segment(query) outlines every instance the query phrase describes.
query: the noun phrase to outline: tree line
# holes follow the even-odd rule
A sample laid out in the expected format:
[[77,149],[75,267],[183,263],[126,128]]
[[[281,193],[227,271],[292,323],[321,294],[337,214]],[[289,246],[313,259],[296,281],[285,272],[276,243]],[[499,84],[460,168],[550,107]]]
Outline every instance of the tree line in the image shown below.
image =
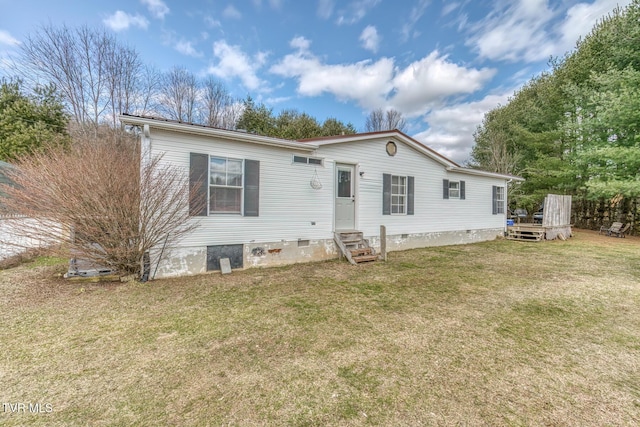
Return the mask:
[[534,209],[547,193],[572,194],[574,198],[576,221],[582,225],[595,227],[598,221],[617,220],[632,221],[637,213],[637,199],[640,195],[640,24],[640,0],[634,0],[624,9],[618,8],[599,22],[585,38],[578,41],[575,50],[551,61],[549,70],[533,78],[513,95],[507,103],[488,112],[475,134],[475,144],[472,151],[471,165],[492,171],[520,175],[527,180],[512,190],[511,199],[517,206]]

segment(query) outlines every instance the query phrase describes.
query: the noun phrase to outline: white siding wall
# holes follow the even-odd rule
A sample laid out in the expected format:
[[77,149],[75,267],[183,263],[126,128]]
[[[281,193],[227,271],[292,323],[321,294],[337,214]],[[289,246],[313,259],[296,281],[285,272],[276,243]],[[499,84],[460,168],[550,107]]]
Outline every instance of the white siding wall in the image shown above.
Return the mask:
[[[388,235],[416,233],[505,228],[505,214],[492,215],[492,185],[504,186],[506,180],[449,172],[440,164],[397,140],[398,152],[392,157],[386,154],[385,148],[387,140],[322,145],[318,150],[319,155],[345,162],[357,162],[359,171],[365,173],[361,178],[357,172],[358,185],[357,220],[356,228],[364,232],[368,236],[379,235],[379,225],[386,225]],[[414,215],[382,215],[382,182],[384,173],[405,176],[415,176],[415,196]],[[466,199],[443,199],[443,179],[454,181],[465,181],[466,191]]]
[[[230,158],[260,160],[260,184],[259,217],[244,217],[238,214],[213,214],[208,217],[198,217],[193,221],[199,221],[201,225],[196,231],[181,242],[181,246],[199,246],[306,239],[323,239],[332,236],[332,183],[333,170],[330,163],[327,167],[297,164],[292,164],[293,151],[286,149],[263,145],[209,139],[204,137],[167,132],[151,129],[151,145],[153,154],[164,153],[163,161],[182,167],[188,174],[190,153],[194,152]],[[316,169],[323,188],[319,190],[313,190],[309,184]],[[309,156],[309,152],[294,152],[299,155]]]

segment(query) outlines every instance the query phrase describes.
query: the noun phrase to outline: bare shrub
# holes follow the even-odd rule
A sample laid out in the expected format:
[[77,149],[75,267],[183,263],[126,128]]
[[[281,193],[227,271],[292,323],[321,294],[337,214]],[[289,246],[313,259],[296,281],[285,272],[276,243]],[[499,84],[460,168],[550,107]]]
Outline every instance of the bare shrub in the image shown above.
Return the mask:
[[14,227],[17,234],[55,244],[54,249],[58,255],[79,258],[100,266],[114,269],[123,274],[136,274],[142,276],[144,254],[154,247],[167,242],[171,243],[193,230],[198,225],[189,220],[189,195],[188,176],[185,171],[163,163],[161,157],[141,156],[145,160],[140,164],[140,147],[135,138],[107,129],[95,138],[76,139],[68,149],[52,146],[32,155],[21,158],[9,173],[14,186],[4,186],[0,190],[6,193],[4,204],[7,211],[35,220],[18,222]]

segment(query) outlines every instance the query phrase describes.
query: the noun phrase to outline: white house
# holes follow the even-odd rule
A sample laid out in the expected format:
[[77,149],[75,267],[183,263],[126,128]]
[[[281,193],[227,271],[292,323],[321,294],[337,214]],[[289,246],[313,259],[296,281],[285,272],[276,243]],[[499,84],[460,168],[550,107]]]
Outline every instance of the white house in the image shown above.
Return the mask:
[[151,255],[151,271],[160,277],[194,274],[220,269],[219,258],[230,258],[232,268],[241,268],[278,265],[335,258],[340,254],[333,237],[335,231],[354,230],[361,231],[375,249],[380,247],[380,225],[386,226],[388,251],[439,245],[459,244],[489,240],[505,234],[506,222],[507,186],[511,180],[523,180],[517,177],[464,168],[397,130],[292,141],[154,118],[125,115],[119,117],[123,123],[140,127],[143,149],[152,155],[163,154],[163,160],[189,173],[190,181],[208,204],[201,210],[192,209],[193,220],[201,224],[198,229],[171,248],[164,248],[164,260],[158,261],[158,253]]

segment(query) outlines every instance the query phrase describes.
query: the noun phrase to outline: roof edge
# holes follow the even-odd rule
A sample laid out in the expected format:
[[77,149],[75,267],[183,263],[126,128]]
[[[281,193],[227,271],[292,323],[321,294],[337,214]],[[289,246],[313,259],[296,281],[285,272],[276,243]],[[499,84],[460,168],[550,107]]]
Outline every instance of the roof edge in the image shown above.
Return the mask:
[[490,172],[478,169],[468,168],[458,166],[446,168],[448,171],[480,176],[510,180],[522,182],[526,180],[521,177],[513,175]]
[[147,125],[158,128],[173,131],[200,135],[213,136],[225,139],[280,147],[305,151],[313,151],[319,147],[315,144],[309,144],[296,141],[264,136],[241,131],[224,129],[192,123],[147,116],[141,116],[126,114],[121,114],[118,118],[123,123],[133,125]]
[[457,163],[397,129],[372,132],[361,133],[304,139],[298,140],[303,143],[316,143],[321,146],[327,144],[351,142],[370,139],[373,137],[395,137],[401,140],[420,151],[428,157],[447,167],[461,167]]

